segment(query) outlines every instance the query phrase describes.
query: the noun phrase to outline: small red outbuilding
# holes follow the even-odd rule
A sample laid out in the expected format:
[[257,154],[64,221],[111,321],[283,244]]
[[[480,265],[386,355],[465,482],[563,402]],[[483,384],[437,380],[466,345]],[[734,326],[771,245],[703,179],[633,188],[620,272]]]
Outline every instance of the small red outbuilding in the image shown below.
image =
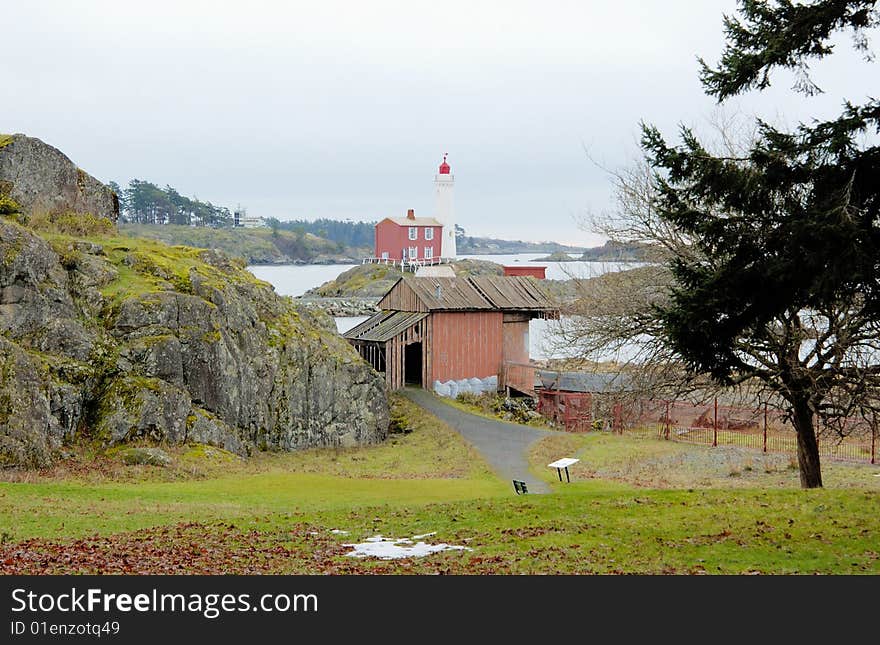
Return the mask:
[[386,382],[391,389],[399,389],[409,382],[432,390],[439,383],[469,379],[502,378],[505,362],[529,363],[529,321],[534,318],[556,318],[559,310],[535,281],[520,277],[486,276],[482,277],[433,277],[400,279],[379,302],[380,312],[343,335],[376,370],[385,374]]
[[546,266],[537,266],[523,265],[521,266],[503,266],[503,271],[505,276],[530,276],[539,279],[545,279]]

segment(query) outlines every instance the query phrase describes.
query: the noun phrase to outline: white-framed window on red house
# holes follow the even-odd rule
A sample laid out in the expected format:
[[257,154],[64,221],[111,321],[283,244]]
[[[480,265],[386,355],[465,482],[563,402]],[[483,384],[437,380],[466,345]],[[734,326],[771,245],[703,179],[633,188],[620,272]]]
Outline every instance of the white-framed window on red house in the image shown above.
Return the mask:
[[409,227],[408,228],[408,239],[411,240],[417,240],[418,238],[418,227],[411,226]]
[[426,227],[424,233],[424,239],[428,241],[433,240],[434,236],[434,229],[431,227]]
[[418,247],[409,247],[409,259],[417,259],[418,257]]
[[433,257],[433,247],[424,247],[424,259],[432,259]]

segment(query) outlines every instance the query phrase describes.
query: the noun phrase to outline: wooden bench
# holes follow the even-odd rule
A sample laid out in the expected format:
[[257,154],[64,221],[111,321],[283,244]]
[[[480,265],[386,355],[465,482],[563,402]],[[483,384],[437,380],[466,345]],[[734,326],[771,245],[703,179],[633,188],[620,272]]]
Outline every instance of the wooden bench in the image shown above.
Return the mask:
[[528,492],[526,482],[519,480],[512,480],[515,491],[517,495],[522,494],[527,494]]

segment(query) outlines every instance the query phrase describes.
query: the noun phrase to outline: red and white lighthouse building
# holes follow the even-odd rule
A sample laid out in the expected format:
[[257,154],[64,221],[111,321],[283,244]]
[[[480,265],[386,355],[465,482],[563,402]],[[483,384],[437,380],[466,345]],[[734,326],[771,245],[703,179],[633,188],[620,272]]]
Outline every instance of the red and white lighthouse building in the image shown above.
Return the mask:
[[451,173],[451,169],[446,160],[448,154],[444,154],[443,159],[434,181],[435,189],[435,217],[443,227],[443,239],[441,247],[441,257],[453,261],[457,256],[453,199],[454,177]]
[[416,217],[413,210],[409,210],[406,217],[382,219],[375,227],[375,242],[374,257],[379,260],[421,264],[433,264],[445,260],[456,259],[455,225],[453,213],[453,194],[454,178],[445,155],[434,180],[435,190],[435,217]]

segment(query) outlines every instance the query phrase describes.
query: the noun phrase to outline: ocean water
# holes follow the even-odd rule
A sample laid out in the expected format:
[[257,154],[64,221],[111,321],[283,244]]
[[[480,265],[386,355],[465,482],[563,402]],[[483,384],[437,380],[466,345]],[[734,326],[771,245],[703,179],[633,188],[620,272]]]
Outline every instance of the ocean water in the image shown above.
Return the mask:
[[521,266],[546,266],[545,278],[559,281],[574,278],[591,278],[609,272],[618,271],[636,267],[642,263],[612,262],[584,262],[580,261],[566,262],[538,262],[536,258],[547,257],[548,253],[534,254],[497,255],[461,255],[459,259],[474,259],[491,261],[502,265]]
[[357,265],[345,264],[335,264],[333,265],[259,265],[247,267],[256,277],[273,285],[278,295],[301,296],[308,290],[335,279],[338,275]]
[[[270,283],[280,295],[301,296],[308,290],[336,278],[340,274],[356,265],[341,264],[337,265],[270,265],[248,266],[249,270],[258,278]],[[641,263],[609,262],[536,262],[535,259],[548,254],[516,254],[512,255],[464,255],[459,258],[486,260],[504,265],[523,266],[547,266],[546,277],[552,279],[586,278],[639,266]],[[558,346],[553,341],[554,321],[534,320],[530,322],[529,344],[531,357],[535,359],[558,358],[573,354],[573,350]],[[367,319],[365,316],[336,318],[337,328],[341,334]]]
[[[280,295],[301,296],[308,290],[334,279],[340,274],[357,265],[347,264],[335,264],[333,265],[257,265],[247,267],[256,277],[271,283]],[[515,254],[513,255],[462,255],[460,259],[475,259],[491,261],[502,265],[521,266],[546,266],[546,278],[558,280],[595,277],[604,273],[632,268],[640,265],[640,263],[612,262],[537,262],[536,259],[548,254]]]

